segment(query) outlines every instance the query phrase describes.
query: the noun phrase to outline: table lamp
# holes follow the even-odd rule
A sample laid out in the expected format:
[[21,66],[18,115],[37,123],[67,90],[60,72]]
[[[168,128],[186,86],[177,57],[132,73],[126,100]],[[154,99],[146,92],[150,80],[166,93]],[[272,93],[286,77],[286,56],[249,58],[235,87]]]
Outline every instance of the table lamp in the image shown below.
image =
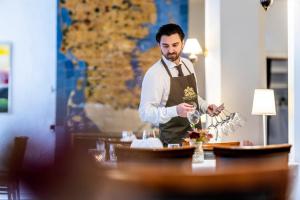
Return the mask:
[[267,145],[267,136],[266,117],[268,115],[276,115],[275,101],[274,94],[274,90],[270,89],[255,89],[253,103],[252,111],[252,115],[262,115],[263,117],[263,140],[264,138],[263,144],[266,145]]
[[188,38],[185,43],[183,50],[183,53],[188,54],[189,54],[189,58],[192,62],[196,62],[197,60],[197,54],[202,54],[203,52],[202,48],[197,39],[195,38]]

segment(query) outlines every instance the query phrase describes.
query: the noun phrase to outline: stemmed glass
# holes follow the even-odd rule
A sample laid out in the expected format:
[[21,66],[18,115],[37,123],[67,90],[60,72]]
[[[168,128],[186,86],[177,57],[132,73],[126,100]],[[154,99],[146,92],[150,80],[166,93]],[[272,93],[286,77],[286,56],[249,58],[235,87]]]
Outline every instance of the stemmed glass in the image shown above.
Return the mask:
[[[221,113],[217,116],[211,117],[211,123],[209,127],[210,132],[215,133],[216,131],[216,141],[219,134],[218,133],[224,134],[226,135],[234,132],[245,124],[246,120],[241,114],[236,112],[232,113],[225,109],[221,111]],[[216,123],[214,125],[214,121],[215,119]]]
[[188,112],[187,115],[188,120],[190,123],[191,128],[194,130],[195,130],[195,125],[199,123],[200,119],[200,114],[195,108],[195,110]]
[[[213,135],[215,139],[215,141],[218,141],[219,135],[219,133],[218,126],[221,122],[217,120],[218,119],[214,116],[215,117],[211,117],[211,121],[210,124],[207,128],[209,133]],[[216,123],[213,122],[215,121]]]
[[[102,162],[106,161],[106,155],[105,140],[103,139],[97,139],[96,144],[96,151],[92,152],[90,150],[90,153],[93,153],[95,158],[98,162]],[[92,148],[91,150],[93,150]],[[94,153],[95,152],[97,153]]]

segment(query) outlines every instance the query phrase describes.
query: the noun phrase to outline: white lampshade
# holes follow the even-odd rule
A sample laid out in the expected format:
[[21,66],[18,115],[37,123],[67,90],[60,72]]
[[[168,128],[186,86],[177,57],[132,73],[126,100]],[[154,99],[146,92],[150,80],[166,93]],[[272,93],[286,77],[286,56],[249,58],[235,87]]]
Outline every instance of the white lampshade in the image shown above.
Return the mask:
[[275,101],[274,94],[274,90],[270,89],[255,89],[253,102],[252,113],[254,115],[276,115]]
[[197,39],[195,38],[188,38],[185,43],[183,50],[183,53],[192,54],[202,54],[203,52],[202,48]]

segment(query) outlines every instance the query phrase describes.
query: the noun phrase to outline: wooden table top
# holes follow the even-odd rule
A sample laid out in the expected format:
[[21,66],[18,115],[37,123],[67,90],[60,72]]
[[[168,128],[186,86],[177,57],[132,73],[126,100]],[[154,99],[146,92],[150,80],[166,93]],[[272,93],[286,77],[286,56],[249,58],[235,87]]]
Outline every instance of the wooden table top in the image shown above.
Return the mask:
[[231,141],[233,142],[225,142],[211,143],[207,143],[203,144],[203,149],[208,151],[212,151],[214,147],[223,147],[236,146],[240,146],[240,142],[236,141]]

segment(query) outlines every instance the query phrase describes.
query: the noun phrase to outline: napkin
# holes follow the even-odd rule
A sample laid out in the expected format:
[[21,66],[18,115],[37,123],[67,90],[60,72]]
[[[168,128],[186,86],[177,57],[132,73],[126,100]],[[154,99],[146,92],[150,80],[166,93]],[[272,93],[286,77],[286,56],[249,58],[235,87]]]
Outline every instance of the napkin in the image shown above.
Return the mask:
[[132,135],[124,137],[123,136],[120,140],[123,142],[127,142],[132,141],[136,139],[136,137],[133,133]]
[[137,139],[133,140],[131,144],[131,148],[163,148],[163,145],[159,138],[155,138],[151,137],[152,138],[142,139]]

